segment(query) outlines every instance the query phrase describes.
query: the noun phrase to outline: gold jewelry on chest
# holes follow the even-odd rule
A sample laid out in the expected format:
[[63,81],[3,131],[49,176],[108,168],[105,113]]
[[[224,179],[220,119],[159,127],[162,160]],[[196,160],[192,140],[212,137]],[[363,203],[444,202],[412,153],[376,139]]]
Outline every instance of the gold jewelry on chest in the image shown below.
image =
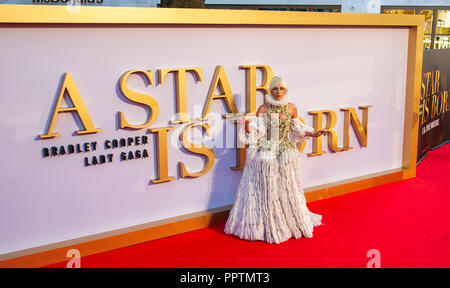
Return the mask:
[[289,120],[291,117],[290,113],[288,109],[288,105],[277,106],[269,104],[269,108],[268,112],[269,114],[276,113],[280,113],[284,114],[289,118],[285,119],[279,119],[282,120]]

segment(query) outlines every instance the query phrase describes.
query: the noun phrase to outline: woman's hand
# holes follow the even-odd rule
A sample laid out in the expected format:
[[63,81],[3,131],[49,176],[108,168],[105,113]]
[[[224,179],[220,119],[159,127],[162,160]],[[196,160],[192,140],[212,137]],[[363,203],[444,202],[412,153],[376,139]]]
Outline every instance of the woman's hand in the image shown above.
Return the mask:
[[313,137],[318,137],[323,135],[327,135],[329,133],[325,130],[320,130],[316,131],[313,135]]
[[248,134],[250,132],[249,125],[249,120],[245,120],[245,130]]
[[245,125],[245,130],[248,134],[250,132],[249,125],[249,120],[245,119],[245,117],[243,117],[239,120],[239,124],[241,125]]
[[314,137],[318,137],[323,135],[327,135],[329,133],[325,130],[319,130],[313,133],[309,132],[308,133],[307,131],[306,136]]

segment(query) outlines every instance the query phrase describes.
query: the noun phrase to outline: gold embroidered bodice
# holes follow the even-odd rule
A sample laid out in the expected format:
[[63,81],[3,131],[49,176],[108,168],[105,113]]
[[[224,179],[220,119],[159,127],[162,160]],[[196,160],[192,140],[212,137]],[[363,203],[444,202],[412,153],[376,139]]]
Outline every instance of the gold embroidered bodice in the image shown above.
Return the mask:
[[[291,125],[292,118],[290,114],[288,109],[288,105],[279,106],[269,105],[269,109],[265,116],[264,120],[266,128],[266,134],[259,139],[257,147],[258,151],[270,151],[274,152],[277,157],[283,152],[287,151],[287,150],[296,148],[295,144],[290,140],[289,136],[289,132]],[[272,119],[272,114],[274,113],[284,114],[288,118],[282,119],[279,114],[280,119]]]

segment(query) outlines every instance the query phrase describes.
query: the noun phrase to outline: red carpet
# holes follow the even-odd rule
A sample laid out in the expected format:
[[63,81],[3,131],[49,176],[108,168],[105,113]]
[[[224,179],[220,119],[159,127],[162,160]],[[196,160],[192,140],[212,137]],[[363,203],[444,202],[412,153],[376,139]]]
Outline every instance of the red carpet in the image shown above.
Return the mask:
[[[278,245],[265,243],[260,241],[252,242],[241,240],[223,233],[224,223],[216,226],[99,254],[81,258],[81,267],[360,267],[364,268],[372,257],[368,258],[366,253],[371,249],[377,249],[380,253],[380,267],[450,267],[450,145],[447,144],[433,151],[418,165],[416,178],[389,184],[307,204],[310,210],[323,215],[324,226],[315,227],[313,239],[292,239]],[[65,262],[48,267],[66,267]]]

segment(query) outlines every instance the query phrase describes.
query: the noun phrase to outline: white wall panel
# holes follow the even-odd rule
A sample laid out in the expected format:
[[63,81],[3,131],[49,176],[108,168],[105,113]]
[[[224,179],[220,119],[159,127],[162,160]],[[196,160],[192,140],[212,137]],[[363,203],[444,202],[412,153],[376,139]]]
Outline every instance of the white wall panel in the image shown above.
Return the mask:
[[[374,105],[369,110],[368,147],[361,148],[352,130],[350,142],[354,149],[339,153],[329,153],[316,157],[306,157],[313,147],[310,140],[303,154],[303,182],[305,188],[401,167],[408,29],[254,27],[150,27],[44,27],[34,28],[5,26],[0,29],[0,77],[2,104],[0,108],[1,158],[0,183],[0,253],[6,253],[231,204],[242,172],[229,169],[235,164],[235,147],[214,148],[216,161],[212,170],[204,176],[193,179],[179,178],[177,162],[183,161],[191,172],[203,167],[203,159],[169,144],[168,151],[169,174],[177,179],[167,183],[151,184],[149,180],[157,178],[153,136],[144,129],[135,131],[117,129],[117,112],[122,111],[130,122],[139,123],[147,117],[145,110],[124,100],[118,89],[119,77],[130,69],[152,70],[157,81],[156,69],[195,67],[203,68],[203,82],[196,82],[190,73],[187,77],[187,110],[191,115],[203,107],[216,65],[223,65],[240,111],[245,111],[245,72],[238,65],[261,64],[268,65],[287,80],[291,102],[296,103],[300,115],[309,126],[313,124],[309,110],[332,109],[338,114],[336,129],[342,147],[343,113],[338,109],[353,106],[362,120],[360,105]],[[103,131],[96,134],[74,136],[74,131],[79,129],[70,114],[59,114],[54,130],[62,135],[53,139],[39,139],[38,135],[44,132],[64,72],[71,73],[95,126]],[[113,163],[84,168],[83,157],[107,153],[102,146],[105,140],[146,134],[150,141],[145,147],[149,152],[150,158],[119,162],[119,152],[140,149],[115,149]],[[140,76],[132,76],[128,83],[130,89],[151,95],[159,102],[159,117],[150,127],[167,127],[175,112],[175,104],[173,75],[169,73],[163,86],[145,86]],[[41,152],[43,147],[82,143],[96,140],[99,151],[44,159]],[[224,105],[217,101],[211,107],[211,112],[224,113]],[[177,139],[179,129],[175,128],[168,135]],[[257,103],[262,105],[263,97],[257,93]],[[323,150],[328,151],[326,138]]]

